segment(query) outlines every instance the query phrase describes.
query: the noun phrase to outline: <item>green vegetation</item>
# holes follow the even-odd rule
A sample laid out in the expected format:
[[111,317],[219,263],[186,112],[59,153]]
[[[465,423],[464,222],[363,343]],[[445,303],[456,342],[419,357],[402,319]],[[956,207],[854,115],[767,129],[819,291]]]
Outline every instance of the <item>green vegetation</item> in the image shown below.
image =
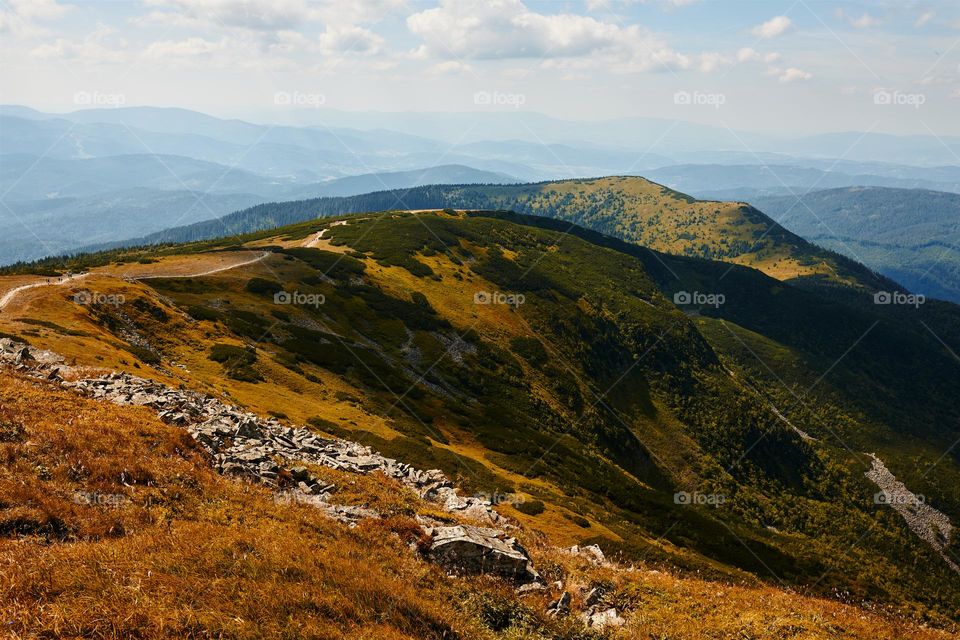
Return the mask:
[[[895,285],[845,256],[815,246],[781,226],[760,211],[744,203],[700,201],[639,177],[607,177],[512,185],[433,185],[353,196],[263,204],[210,221],[157,233],[143,240],[156,243],[187,242],[250,233],[321,217],[389,209],[400,202],[411,209],[478,210],[506,210],[552,218],[585,227],[634,243],[672,254],[736,262],[753,266],[781,280],[810,279],[888,290]],[[393,256],[397,263],[420,276],[431,275],[425,266],[408,254]]]
[[[320,379],[307,371],[338,379],[334,401],[354,404],[385,421],[385,427],[315,418],[314,429],[359,441],[422,468],[441,468],[470,493],[524,492],[543,505],[537,523],[555,520],[611,554],[698,571],[704,576],[758,579],[894,605],[931,620],[953,619],[960,605],[960,588],[944,561],[910,532],[897,514],[874,503],[862,452],[876,452],[904,482],[953,518],[960,518],[960,476],[955,459],[940,456],[960,435],[959,381],[955,361],[919,320],[960,351],[960,313],[951,305],[929,305],[912,314],[874,306],[861,288],[806,281],[791,285],[749,268],[658,252],[558,220],[506,212],[387,214],[353,216],[325,236],[350,255],[315,249],[276,249],[268,275],[212,281],[206,278],[154,280],[150,284],[195,319],[214,320],[238,342],[253,340],[270,359],[255,370],[256,352],[220,341],[205,346],[229,375],[244,368],[261,372],[265,382],[297,388]],[[724,305],[677,308],[671,301],[679,291],[724,293]],[[271,295],[278,289],[325,296],[323,305],[285,305],[278,316]],[[328,223],[316,219],[270,233],[283,239],[307,238]],[[478,290],[524,295],[523,305],[474,304]],[[724,497],[714,505],[676,501],[677,492]],[[231,240],[231,246],[271,237],[259,232]],[[270,379],[273,362],[282,364],[284,381]],[[806,441],[791,425],[816,438]],[[293,416],[289,406],[270,407]]]
[[228,376],[233,379],[246,382],[258,382],[264,379],[253,367],[257,360],[256,350],[252,348],[226,344],[214,344],[210,351],[209,359],[222,364]]
[[960,226],[956,223],[960,215],[960,194],[914,189],[899,189],[875,187],[854,187],[810,192],[798,199],[794,197],[764,197],[755,199],[754,203],[790,229],[817,244],[860,261],[911,290],[931,297],[960,302],[960,286],[957,275],[960,264]]
[[514,503],[514,508],[522,513],[532,516],[536,516],[542,514],[545,510],[545,506],[542,501],[534,500]]

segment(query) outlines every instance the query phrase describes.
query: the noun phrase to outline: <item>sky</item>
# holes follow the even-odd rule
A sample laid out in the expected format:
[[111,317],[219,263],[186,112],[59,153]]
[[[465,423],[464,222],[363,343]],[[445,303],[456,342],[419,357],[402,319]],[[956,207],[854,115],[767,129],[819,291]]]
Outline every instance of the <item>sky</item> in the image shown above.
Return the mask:
[[884,2],[692,0],[526,0],[320,0],[123,0],[80,2],[49,0],[0,0],[0,101],[59,113],[80,108],[145,105],[186,107],[216,115],[266,120],[286,109],[307,108],[371,111],[531,111],[571,120],[596,120],[638,116],[679,119],[742,130],[799,134],[850,130],[960,136],[960,1]]

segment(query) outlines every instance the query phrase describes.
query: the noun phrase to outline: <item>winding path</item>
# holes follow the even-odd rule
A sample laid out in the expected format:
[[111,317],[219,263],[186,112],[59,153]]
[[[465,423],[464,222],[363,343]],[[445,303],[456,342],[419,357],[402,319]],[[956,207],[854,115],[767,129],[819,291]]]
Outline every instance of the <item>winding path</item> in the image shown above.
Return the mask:
[[270,255],[270,252],[261,252],[260,256],[238,263],[224,266],[200,272],[183,274],[157,274],[134,277],[134,279],[139,280],[166,278],[185,278],[206,276],[259,262],[263,260]]
[[[6,292],[0,299],[0,311],[10,304],[19,293],[30,289],[48,286],[60,286],[77,281],[92,275],[88,272],[80,274],[55,278],[45,278],[35,282],[15,287]],[[258,256],[245,261],[199,272],[183,274],[155,274],[132,277],[133,280],[142,280],[162,278],[177,278],[200,277],[210,275],[255,263],[264,260],[271,252],[262,252]]]
[[57,278],[55,282],[49,281],[53,278],[45,278],[44,280],[24,285],[18,286],[6,292],[0,300],[0,309],[4,308],[14,299],[16,295],[26,290],[46,286],[59,286],[82,279],[88,276],[88,273],[74,275]]

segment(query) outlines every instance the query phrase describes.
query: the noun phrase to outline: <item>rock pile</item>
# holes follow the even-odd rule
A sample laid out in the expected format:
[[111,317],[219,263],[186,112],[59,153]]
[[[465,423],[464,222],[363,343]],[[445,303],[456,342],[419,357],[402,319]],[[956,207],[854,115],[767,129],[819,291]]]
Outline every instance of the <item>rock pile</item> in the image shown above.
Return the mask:
[[433,561],[453,571],[494,574],[523,583],[527,583],[539,580],[539,576],[534,569],[526,552],[516,539],[507,536],[500,530],[476,527],[470,527],[462,526],[433,527],[424,530],[433,539],[428,554]]
[[[362,507],[331,504],[326,500],[337,488],[321,481],[309,472],[306,465],[316,465],[358,474],[381,473],[400,482],[422,498],[435,503],[448,512],[503,529],[511,527],[486,499],[459,496],[451,481],[439,470],[422,470],[377,453],[364,445],[340,439],[320,437],[306,428],[286,427],[273,417],[266,419],[204,394],[172,388],[151,380],[116,372],[72,382],[62,378],[73,372],[56,353],[38,350],[5,337],[0,340],[0,361],[27,375],[52,381],[83,395],[121,405],[145,406],[154,409],[163,421],[186,429],[210,456],[213,465],[220,473],[240,476],[276,489],[281,499],[312,504],[338,520],[352,525],[361,519],[379,516],[375,511]],[[502,530],[464,525],[455,527],[425,527],[432,540],[427,555],[448,569],[472,573],[492,573],[526,583],[538,579],[525,550]]]
[[330,491],[308,473],[303,465],[319,465],[342,471],[363,474],[378,472],[399,481],[425,499],[437,503],[449,512],[462,514],[487,524],[506,525],[505,519],[494,510],[489,502],[478,498],[459,496],[450,480],[439,470],[419,470],[408,464],[383,456],[360,444],[340,439],[320,437],[305,428],[284,427],[275,417],[266,419],[226,404],[215,398],[194,392],[174,389],[153,381],[122,373],[112,373],[102,377],[62,383],[87,396],[108,400],[117,404],[153,407],[164,421],[186,428],[211,456],[218,472],[241,476],[280,489],[291,488],[305,494],[322,495]]
[[894,476],[879,458],[872,454],[868,454],[872,461],[872,467],[864,475],[881,489],[874,497],[875,503],[888,505],[902,516],[911,530],[934,549],[954,571],[960,573],[960,567],[947,553],[946,549],[954,528],[949,517],[926,503],[924,496],[916,495]]

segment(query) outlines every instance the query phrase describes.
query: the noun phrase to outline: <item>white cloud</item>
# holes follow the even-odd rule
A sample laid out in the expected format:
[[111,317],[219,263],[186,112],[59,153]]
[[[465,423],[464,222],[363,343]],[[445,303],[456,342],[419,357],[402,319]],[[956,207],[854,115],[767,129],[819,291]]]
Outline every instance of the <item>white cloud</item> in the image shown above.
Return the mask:
[[862,29],[871,28],[880,25],[881,21],[877,18],[868,13],[865,12],[859,16],[853,16],[846,13],[842,8],[838,8],[835,13],[838,19],[844,20],[853,27],[857,29]]
[[[611,11],[616,7],[620,7],[638,4],[643,4],[648,0],[585,0],[585,8],[590,12],[601,10]],[[669,8],[683,7],[688,6],[700,1],[701,0],[658,0],[661,4],[665,5]]]
[[791,67],[779,73],[778,81],[782,83],[789,83],[801,80],[807,80],[813,77],[811,73],[810,73],[794,67]]
[[181,58],[187,57],[206,56],[222,50],[226,47],[225,41],[213,42],[197,37],[193,37],[178,41],[157,41],[148,46],[144,53],[144,57],[154,59]]
[[920,15],[914,23],[914,27],[919,28],[923,27],[931,21],[935,16],[935,12],[931,11],[926,11]]
[[698,67],[701,72],[709,73],[717,69],[730,63],[730,59],[725,55],[715,52],[700,54]]
[[435,64],[431,67],[430,72],[433,75],[440,75],[462,73],[471,71],[472,67],[469,65],[459,61],[453,60],[449,60]]
[[851,20],[852,26],[859,29],[868,28],[880,25],[880,20],[866,12],[859,17]]
[[741,63],[752,62],[763,62],[769,64],[776,62],[780,58],[780,54],[775,52],[761,53],[750,47],[744,47],[737,51],[737,61]]
[[60,4],[54,0],[9,0],[5,2],[0,2],[0,33],[7,34],[13,37],[35,37],[45,35],[46,31],[39,23],[55,21],[70,11],[72,7]]
[[750,32],[758,38],[767,39],[774,38],[784,33],[790,29],[793,23],[789,17],[781,15],[773,18],[761,24],[754,27]]
[[[473,60],[489,60],[531,58],[543,58],[543,67],[571,69],[602,65],[614,72],[634,72],[675,68],[685,69],[694,66],[696,57],[675,52],[660,38],[638,25],[623,26],[582,15],[568,14],[544,14],[531,11],[519,0],[491,0],[482,4],[466,0],[441,0],[440,6],[413,14],[407,18],[408,29],[423,40],[423,44],[410,53],[415,59],[428,57]],[[713,54],[706,54],[701,64],[709,67],[715,64]]]
[[383,50],[385,42],[382,37],[366,28],[351,25],[329,29],[319,37],[319,43],[321,50],[329,54],[347,54],[374,55],[379,53]]
[[72,7],[60,4],[54,0],[10,0],[6,3],[16,14],[26,19],[33,19],[47,21],[54,20],[61,17],[71,10]]
[[58,38],[52,42],[37,46],[30,51],[30,55],[39,59],[58,60],[75,60],[90,63],[111,63],[122,62],[128,57],[124,47],[125,43],[121,41],[113,48],[104,42],[115,30],[99,22],[94,30],[81,41],[73,41],[62,38]]
[[247,29],[257,31],[270,31],[295,29],[305,22],[319,18],[319,14],[303,0],[146,0],[147,5],[156,7],[161,10],[150,14],[149,19],[156,22],[163,22],[181,26],[200,25]]

